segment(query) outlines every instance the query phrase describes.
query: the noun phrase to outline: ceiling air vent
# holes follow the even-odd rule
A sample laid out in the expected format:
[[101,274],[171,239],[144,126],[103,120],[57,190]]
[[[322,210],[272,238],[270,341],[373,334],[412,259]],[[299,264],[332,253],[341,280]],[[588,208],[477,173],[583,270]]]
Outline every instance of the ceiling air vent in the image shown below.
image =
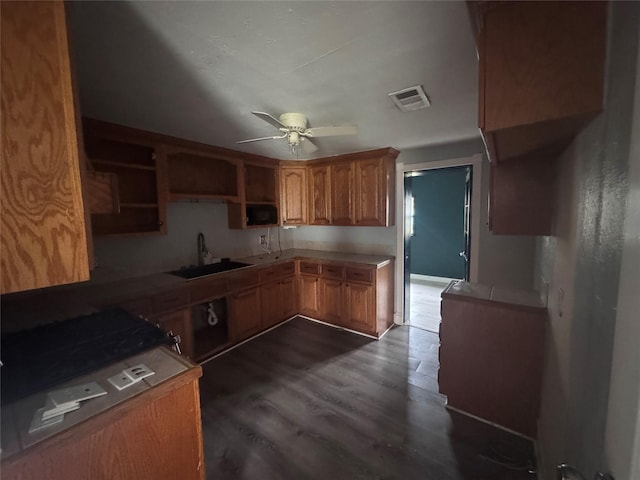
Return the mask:
[[430,103],[428,98],[421,85],[417,86],[411,87],[388,94],[389,96],[399,109],[404,112],[412,111],[424,108],[429,107]]

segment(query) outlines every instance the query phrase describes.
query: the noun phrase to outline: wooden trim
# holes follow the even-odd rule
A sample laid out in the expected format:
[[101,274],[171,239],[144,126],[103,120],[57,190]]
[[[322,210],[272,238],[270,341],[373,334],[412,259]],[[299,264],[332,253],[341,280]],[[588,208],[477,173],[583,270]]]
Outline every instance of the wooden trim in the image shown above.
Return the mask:
[[175,153],[172,149],[182,152],[187,149],[195,153],[204,154],[231,161],[247,160],[256,162],[261,165],[268,164],[277,166],[280,160],[264,156],[237,151],[171,136],[124,126],[84,117],[83,122],[86,133],[91,134],[98,131],[101,137],[114,140],[127,140],[142,145],[154,147],[161,143],[166,146],[170,153]]

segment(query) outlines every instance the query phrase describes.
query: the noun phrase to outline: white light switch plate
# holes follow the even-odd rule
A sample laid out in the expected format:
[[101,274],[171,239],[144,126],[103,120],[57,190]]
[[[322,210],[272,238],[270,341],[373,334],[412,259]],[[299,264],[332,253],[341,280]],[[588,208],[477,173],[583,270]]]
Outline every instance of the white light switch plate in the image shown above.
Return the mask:
[[66,403],[75,403],[97,397],[108,394],[97,382],[88,383],[50,392],[49,391],[48,395],[56,406],[59,406]]
[[141,380],[156,373],[149,369],[146,365],[142,364],[138,364],[128,369],[123,370],[123,373],[136,382]]

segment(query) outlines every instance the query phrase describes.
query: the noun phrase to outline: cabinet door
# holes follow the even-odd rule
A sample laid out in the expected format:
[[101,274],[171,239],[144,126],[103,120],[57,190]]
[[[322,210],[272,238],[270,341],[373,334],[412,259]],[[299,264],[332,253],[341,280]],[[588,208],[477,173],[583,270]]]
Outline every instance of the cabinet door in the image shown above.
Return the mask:
[[260,290],[262,324],[263,329],[269,328],[279,322],[282,318],[282,300],[280,294],[280,281],[274,281],[261,285]]
[[1,28],[1,93],[2,153],[1,157],[0,242],[1,259],[0,294],[88,280],[89,269],[75,116],[64,8],[63,2],[4,2],[0,4]]
[[228,303],[231,337],[232,341],[240,341],[260,331],[261,327],[260,302],[260,294],[258,288],[254,288],[232,295],[228,299]]
[[362,284],[352,283],[348,283],[345,288],[346,306],[346,323],[349,328],[370,333],[375,334],[376,328],[375,292],[373,286]]
[[175,336],[177,336],[182,354],[193,359],[193,337],[191,329],[190,313],[189,310],[182,310],[172,313],[162,315],[156,318],[156,321],[162,330]]
[[298,312],[297,291],[296,277],[292,276],[284,279],[280,282],[280,290],[279,294],[282,301],[282,315],[281,320],[284,320],[293,316]]
[[351,225],[354,223],[353,204],[353,189],[354,169],[352,161],[347,163],[331,165],[330,169],[331,181],[331,224],[338,225]]
[[343,281],[326,278],[321,278],[321,290],[322,312],[321,319],[334,324],[341,325],[344,323],[343,314]]
[[383,158],[368,160],[363,160],[355,162],[355,225],[382,226],[387,226],[387,194],[385,186],[385,164]]
[[330,224],[331,220],[330,201],[330,171],[329,166],[314,166],[309,169],[309,224],[316,225],[325,225]]
[[320,318],[321,314],[320,309],[320,281],[319,277],[306,275],[300,275],[299,280],[299,286],[300,294],[299,298],[300,306],[300,313],[315,318]]
[[306,167],[283,167],[280,172],[281,186],[282,222],[285,225],[298,225],[307,223],[307,171]]

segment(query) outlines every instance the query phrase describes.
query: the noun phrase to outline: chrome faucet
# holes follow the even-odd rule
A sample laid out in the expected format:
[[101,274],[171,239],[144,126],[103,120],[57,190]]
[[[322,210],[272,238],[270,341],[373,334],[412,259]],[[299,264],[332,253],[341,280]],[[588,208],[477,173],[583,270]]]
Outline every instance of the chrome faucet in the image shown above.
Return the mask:
[[198,261],[198,265],[201,266],[205,264],[205,258],[211,253],[206,246],[204,234],[200,232],[197,237],[197,243]]

